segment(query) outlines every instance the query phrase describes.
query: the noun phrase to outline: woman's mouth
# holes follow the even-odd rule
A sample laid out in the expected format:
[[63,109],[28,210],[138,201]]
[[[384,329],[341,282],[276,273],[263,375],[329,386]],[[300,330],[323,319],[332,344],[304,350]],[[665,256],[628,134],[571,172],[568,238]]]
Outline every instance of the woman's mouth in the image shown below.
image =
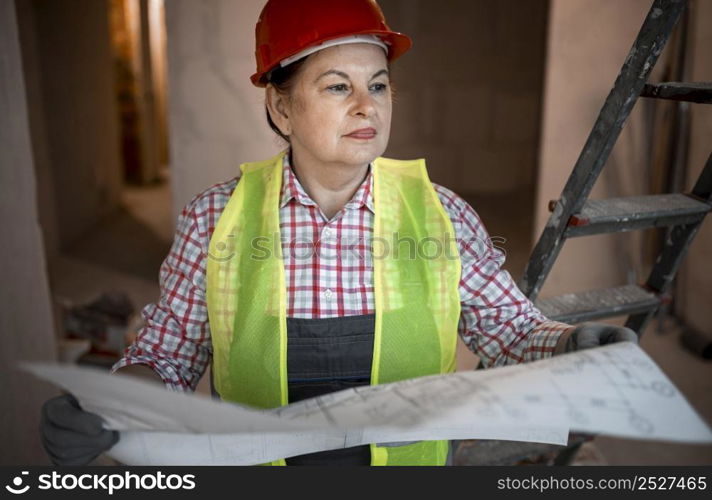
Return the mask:
[[373,128],[364,128],[353,131],[345,136],[346,137],[362,140],[366,140],[373,139],[377,135],[377,131]]

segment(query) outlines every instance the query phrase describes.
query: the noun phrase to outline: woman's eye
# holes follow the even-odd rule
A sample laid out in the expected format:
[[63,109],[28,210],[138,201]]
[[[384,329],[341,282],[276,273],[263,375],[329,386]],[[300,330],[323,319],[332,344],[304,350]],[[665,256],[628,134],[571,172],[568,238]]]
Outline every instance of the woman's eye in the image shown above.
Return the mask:
[[373,92],[377,93],[381,93],[383,92],[387,89],[387,85],[383,83],[376,83],[372,85],[371,84],[370,90]]
[[337,93],[339,93],[344,92],[348,90],[348,85],[344,84],[336,84],[327,87],[327,90]]

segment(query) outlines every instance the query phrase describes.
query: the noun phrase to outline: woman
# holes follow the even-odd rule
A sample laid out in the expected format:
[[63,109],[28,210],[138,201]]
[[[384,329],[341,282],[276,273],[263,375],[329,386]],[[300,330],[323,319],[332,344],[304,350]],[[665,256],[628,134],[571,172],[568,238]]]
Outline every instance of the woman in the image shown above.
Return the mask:
[[[576,327],[548,320],[525,298],[502,268],[503,253],[489,244],[489,237],[475,211],[452,191],[429,182],[423,162],[382,159],[390,133],[392,98],[389,64],[411,47],[409,37],[390,30],[374,0],[268,0],[256,27],[257,72],[251,77],[253,84],[264,88],[268,123],[290,146],[271,160],[241,165],[242,177],[211,187],[194,198],[182,212],[173,248],[161,267],[161,301],[144,308],[145,327],[113,369],[131,373],[148,372],[173,390],[194,390],[211,359],[215,396],[265,409],[354,386],[387,382],[454,370],[457,334],[488,366],[524,362],[575,349],[637,338],[629,329],[593,324]],[[99,417],[82,411],[70,395],[48,401],[43,411],[43,443],[55,463],[86,463],[116,442],[118,433],[102,429]],[[410,443],[374,444],[289,458],[274,464],[445,465],[449,449],[446,440]]]

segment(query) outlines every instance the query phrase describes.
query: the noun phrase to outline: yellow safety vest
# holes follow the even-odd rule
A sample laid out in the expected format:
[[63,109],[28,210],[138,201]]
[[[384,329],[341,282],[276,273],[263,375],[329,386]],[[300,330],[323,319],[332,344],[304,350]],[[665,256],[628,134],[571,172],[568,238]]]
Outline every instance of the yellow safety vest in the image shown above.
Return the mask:
[[[427,176],[424,160],[404,161],[378,158],[372,163],[374,208],[375,212],[372,249],[375,308],[375,330],[371,379],[371,385],[454,371],[458,320],[460,315],[459,283],[461,266],[452,224]],[[268,161],[241,164],[242,176],[219,219],[209,244],[206,283],[206,294],[213,349],[213,373],[215,386],[222,399],[262,408],[272,408],[288,404],[287,368],[286,289],[280,234],[279,208],[284,151]],[[371,465],[444,465],[448,449],[448,441],[422,441],[409,445],[384,447],[371,444]],[[285,465],[283,459],[272,465]]]

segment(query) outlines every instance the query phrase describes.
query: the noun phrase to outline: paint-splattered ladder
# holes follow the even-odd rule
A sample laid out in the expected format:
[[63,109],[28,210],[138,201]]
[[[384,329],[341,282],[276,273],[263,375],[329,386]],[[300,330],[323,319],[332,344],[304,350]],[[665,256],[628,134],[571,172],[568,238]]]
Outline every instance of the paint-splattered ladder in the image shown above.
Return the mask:
[[[534,249],[519,285],[523,292],[550,318],[571,323],[575,323],[607,317],[629,315],[626,324],[640,335],[661,304],[668,300],[667,294],[671,283],[690,244],[706,215],[712,209],[712,153],[691,193],[680,193],[597,200],[587,199],[594,184],[604,166],[626,120],[639,96],[697,103],[712,103],[712,83],[685,83],[677,82],[646,84],[647,79],[688,0],[655,0],[607,98],[559,199],[550,204],[551,215]],[[625,286],[568,294],[543,300],[536,299],[566,239],[597,234],[656,228],[669,228],[659,256],[645,284]]]
[[[712,83],[674,83],[645,84],[649,74],[686,5],[687,0],[655,0],[566,184],[559,199],[552,202],[549,207],[552,213],[531,256],[519,286],[549,318],[574,323],[607,317],[629,315],[626,325],[640,334],[666,298],[666,293],[687,249],[712,205],[712,153],[690,194],[679,193],[598,200],[587,199],[638,96],[708,104],[712,102]],[[659,256],[645,284],[633,285],[568,294],[543,300],[535,300],[566,239],[597,234],[645,229],[667,227],[668,233]],[[561,450],[551,446],[527,443],[463,441],[456,452],[456,463],[477,464],[546,463],[565,465],[572,461],[581,445],[593,437],[587,435],[571,434],[568,447]]]

